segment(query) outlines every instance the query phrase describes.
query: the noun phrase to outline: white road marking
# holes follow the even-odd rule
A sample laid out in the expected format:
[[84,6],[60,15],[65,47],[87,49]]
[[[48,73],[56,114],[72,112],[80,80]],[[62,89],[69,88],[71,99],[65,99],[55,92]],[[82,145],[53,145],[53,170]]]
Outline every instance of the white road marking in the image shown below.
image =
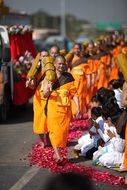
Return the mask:
[[30,168],[17,182],[17,183],[12,186],[9,190],[21,190],[32,178],[36,175],[40,168],[34,167]]

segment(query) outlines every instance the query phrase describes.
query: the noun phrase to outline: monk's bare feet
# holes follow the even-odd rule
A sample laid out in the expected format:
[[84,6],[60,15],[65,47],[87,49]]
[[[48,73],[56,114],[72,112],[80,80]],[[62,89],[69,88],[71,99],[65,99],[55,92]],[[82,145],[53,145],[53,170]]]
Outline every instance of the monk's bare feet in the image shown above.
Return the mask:
[[45,148],[45,146],[44,142],[41,141],[39,144],[41,149]]
[[64,166],[68,161],[68,159],[64,157],[63,158],[57,159],[56,160],[56,164],[59,166]]
[[122,164],[119,169],[120,172],[127,172],[127,168],[125,168]]

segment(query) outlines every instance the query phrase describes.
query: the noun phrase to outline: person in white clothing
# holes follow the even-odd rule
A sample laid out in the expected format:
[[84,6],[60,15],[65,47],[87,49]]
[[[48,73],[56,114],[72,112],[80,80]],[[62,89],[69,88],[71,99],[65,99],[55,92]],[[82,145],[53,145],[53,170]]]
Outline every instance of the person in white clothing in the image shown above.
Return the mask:
[[122,92],[123,94],[121,87],[120,89],[120,84],[119,80],[114,79],[110,81],[109,84],[109,89],[113,90],[115,94],[115,96],[117,103],[118,104],[120,109],[123,108],[122,101]]
[[96,123],[103,132],[104,119],[102,117],[102,108],[98,107],[93,107],[91,110],[91,119],[89,121],[90,126],[89,129],[88,133],[87,133],[80,138],[79,137],[78,144],[74,147],[74,151],[77,157],[79,156],[79,153],[81,153],[81,155],[87,158],[92,158],[93,154],[93,152],[97,150],[98,144],[99,139],[101,138],[96,129],[95,124],[96,126]]
[[121,112],[117,110],[117,108],[116,107],[117,112],[112,116],[108,117],[108,113],[106,117],[106,113],[105,115],[106,122],[104,125],[104,132],[103,132],[99,129],[98,128],[98,133],[99,133],[101,137],[104,141],[105,142],[104,147],[99,147],[97,151],[93,154],[93,163],[96,164],[100,164],[109,168],[110,167],[118,166],[120,167],[123,161],[123,155],[125,147],[125,140],[120,137],[121,136],[117,134],[116,128],[115,126],[116,122],[120,116],[121,114]]

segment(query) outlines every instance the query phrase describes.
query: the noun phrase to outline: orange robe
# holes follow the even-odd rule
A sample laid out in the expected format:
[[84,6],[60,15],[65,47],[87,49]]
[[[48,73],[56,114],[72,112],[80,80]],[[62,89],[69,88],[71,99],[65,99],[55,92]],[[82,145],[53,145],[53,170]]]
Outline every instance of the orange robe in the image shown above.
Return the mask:
[[[85,99],[86,93],[86,77],[84,71],[84,65],[86,64],[81,64],[72,68],[71,73],[74,78],[75,79],[74,84],[77,89],[78,96],[79,98],[80,105],[80,109],[82,116],[86,111],[86,97]],[[75,107],[73,103],[72,110],[73,114],[75,114]]]
[[43,75],[44,73],[44,72],[42,69],[40,72],[39,70],[39,74],[38,72],[36,78],[38,87],[37,88],[34,95],[33,100],[33,109],[34,113],[33,128],[33,132],[36,134],[46,134],[48,131],[47,130],[46,117],[44,113],[44,108],[46,103],[46,99],[44,98],[42,93],[41,90],[41,84],[42,86],[41,81],[39,84],[39,81]]
[[33,130],[35,134],[46,134],[48,132],[47,128],[46,117],[44,113],[44,108],[46,103],[46,99],[43,96],[41,90],[40,92],[41,85],[41,83],[36,90],[33,100],[33,104],[34,116],[33,126]]
[[117,47],[113,49],[111,53],[112,53],[113,57],[112,56],[111,69],[110,76],[109,81],[110,81],[114,79],[118,79],[118,73],[119,71],[117,63],[117,57],[120,51],[121,50]]
[[88,61],[86,62],[88,63],[84,64],[84,74],[86,78],[86,82],[85,91],[84,95],[86,103],[86,107],[88,110],[89,102],[90,104],[91,94],[91,87],[92,75],[91,68]]
[[49,133],[49,137],[52,145],[54,147],[66,147],[67,141],[68,129],[70,121],[72,117],[71,104],[71,100],[74,95],[75,95],[76,91],[76,89],[74,85],[74,82],[70,82],[68,83],[63,85],[58,88],[52,92],[50,96],[48,101],[47,112],[47,124]]
[[102,58],[100,58],[100,60],[98,62],[98,76],[99,74],[98,78],[97,89],[101,88],[102,87],[108,88],[107,87],[107,85],[105,81],[106,79],[106,72],[105,65],[102,60]]
[[95,95],[97,87],[96,84],[97,70],[97,61],[99,60],[95,59],[90,59],[88,62],[90,68],[91,74],[91,79],[90,94],[90,99],[91,101],[91,97],[94,95]]
[[124,162],[124,166],[127,171],[127,124],[126,122],[125,135],[125,149]]
[[99,61],[100,60],[96,59],[94,61],[94,66],[96,69],[95,70],[94,77],[94,81],[93,92],[92,96],[95,95],[98,89],[98,85],[99,75],[98,67]]
[[77,61],[81,58],[80,57],[76,55],[74,55],[72,60],[71,61],[71,65],[72,65]]
[[108,54],[102,58],[104,58],[105,67],[106,71],[106,82],[107,88],[110,80],[111,66],[111,58],[112,58],[110,54]]
[[86,100],[87,108],[90,102],[93,91],[93,82],[95,69],[94,64],[94,60],[90,58],[87,60],[87,65],[85,65],[85,72],[87,80],[87,86],[86,84],[87,88]]
[[118,75],[119,69],[118,70],[117,60],[115,59],[112,60],[111,69],[109,81],[113,80],[114,79],[118,79]]
[[108,54],[104,55],[100,58],[100,63],[101,61],[100,68],[101,68],[100,71],[101,69],[100,75],[99,79],[100,77],[100,86],[98,86],[98,88],[103,87],[107,88],[108,87],[108,83],[109,81],[110,75],[108,71],[108,68],[111,62],[111,58],[110,55],[106,55]]

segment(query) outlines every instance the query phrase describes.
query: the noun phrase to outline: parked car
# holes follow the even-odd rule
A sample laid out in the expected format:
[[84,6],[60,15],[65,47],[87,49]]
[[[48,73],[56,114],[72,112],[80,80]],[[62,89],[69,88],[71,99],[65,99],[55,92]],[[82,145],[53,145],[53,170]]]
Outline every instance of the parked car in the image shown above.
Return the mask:
[[78,43],[87,43],[91,41],[92,40],[94,40],[94,38],[89,36],[85,34],[80,34],[82,35],[79,35],[75,41]]
[[45,48],[50,49],[51,46],[53,45],[57,45],[61,48],[59,49],[62,49],[64,48],[68,50],[69,49],[68,45],[69,43],[69,39],[59,35],[55,35],[53,36],[49,36],[45,41]]

